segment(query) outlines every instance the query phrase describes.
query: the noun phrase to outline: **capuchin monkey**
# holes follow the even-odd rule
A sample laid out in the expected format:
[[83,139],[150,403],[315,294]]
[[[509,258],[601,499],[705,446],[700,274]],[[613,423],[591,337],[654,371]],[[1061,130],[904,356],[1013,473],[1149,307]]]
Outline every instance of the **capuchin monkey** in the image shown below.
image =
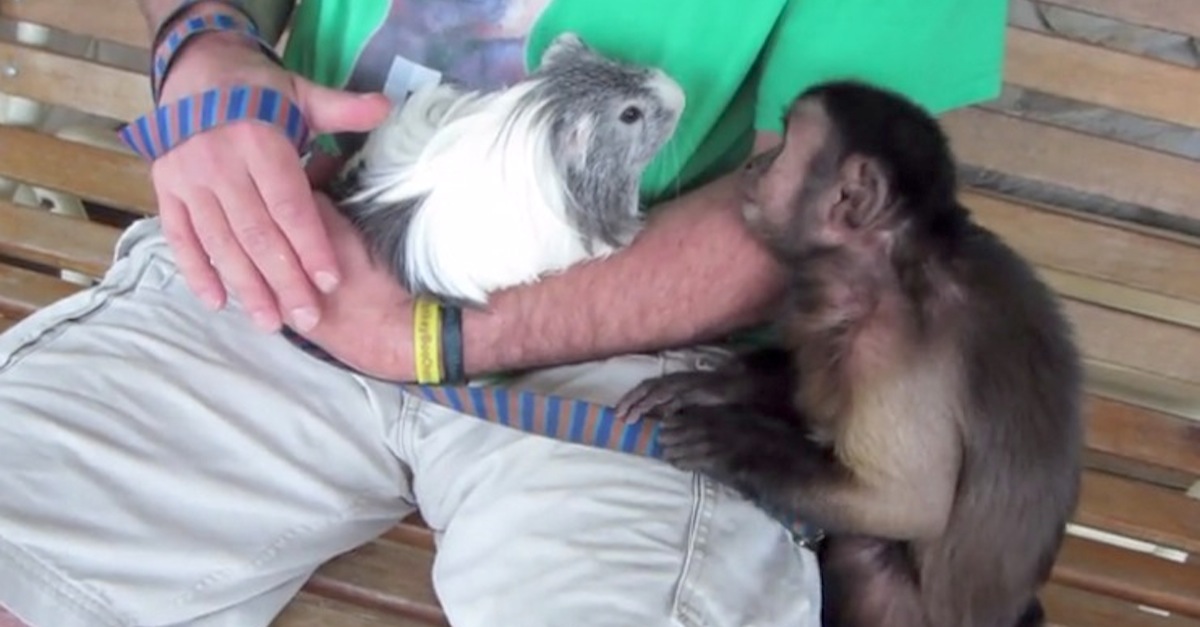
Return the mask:
[[787,294],[776,322],[779,345],[741,354],[713,371],[677,373],[646,381],[621,400],[617,414],[628,421],[643,416],[661,421],[659,437],[668,463],[706,474],[765,506],[795,515],[827,531],[819,556],[824,580],[824,624],[844,627],[1028,627],[1044,623],[1038,592],[1047,579],[1078,497],[1080,479],[1082,370],[1071,328],[1054,296],[1023,259],[992,233],[975,223],[956,197],[955,159],[937,122],[916,104],[890,91],[849,80],[821,84],[803,93],[788,111],[783,145],[752,160],[745,172],[743,220],[787,272]]

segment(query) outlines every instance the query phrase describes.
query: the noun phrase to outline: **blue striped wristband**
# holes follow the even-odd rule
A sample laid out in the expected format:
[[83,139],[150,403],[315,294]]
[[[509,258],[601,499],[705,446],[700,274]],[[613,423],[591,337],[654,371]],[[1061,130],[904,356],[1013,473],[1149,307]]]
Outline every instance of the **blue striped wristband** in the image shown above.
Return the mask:
[[299,153],[304,153],[309,139],[309,128],[299,107],[289,98],[274,89],[256,86],[239,85],[212,89],[162,106],[122,127],[117,133],[123,143],[144,159],[154,161],[193,136],[227,123],[244,120],[262,122],[278,128],[296,148]]
[[210,32],[229,32],[238,34],[256,44],[276,64],[282,65],[282,61],[272,47],[261,39],[257,26],[247,15],[227,12],[218,12],[210,14],[188,18],[173,26],[161,35],[155,47],[151,68],[151,81],[152,93],[155,103],[159,102],[162,86],[175,59],[189,41],[199,35]]

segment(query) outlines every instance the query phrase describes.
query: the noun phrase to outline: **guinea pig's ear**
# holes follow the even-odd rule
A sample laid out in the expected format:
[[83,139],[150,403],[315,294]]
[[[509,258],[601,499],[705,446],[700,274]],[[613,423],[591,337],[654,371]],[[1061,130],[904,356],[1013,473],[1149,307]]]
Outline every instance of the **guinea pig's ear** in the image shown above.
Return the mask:
[[580,37],[576,33],[567,31],[560,34],[552,40],[543,53],[540,66],[545,67],[553,64],[559,60],[571,56],[575,56],[582,52],[587,50],[587,46]]

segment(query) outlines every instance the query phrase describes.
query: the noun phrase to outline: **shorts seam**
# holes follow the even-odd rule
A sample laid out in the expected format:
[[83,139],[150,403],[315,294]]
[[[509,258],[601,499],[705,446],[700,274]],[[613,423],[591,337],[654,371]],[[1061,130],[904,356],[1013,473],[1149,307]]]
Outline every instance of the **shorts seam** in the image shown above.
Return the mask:
[[366,495],[358,495],[349,502],[347,507],[337,514],[309,524],[298,525],[279,534],[272,542],[252,553],[254,557],[241,565],[229,567],[206,576],[191,586],[190,590],[168,602],[167,606],[179,607],[192,601],[216,584],[222,583],[239,574],[256,571],[276,558],[297,539],[331,527],[346,520],[361,510],[367,499]]
[[[161,260],[148,256],[144,258],[125,258],[117,263],[132,264],[135,260],[141,263],[135,267],[112,267],[109,276],[110,280],[103,281],[66,297],[66,299],[79,298],[84,301],[67,310],[65,299],[49,305],[42,309],[49,318],[44,321],[36,321],[31,318],[31,328],[24,331],[22,335],[13,340],[13,348],[0,355],[0,374],[17,366],[34,350],[47,347],[58,340],[73,325],[95,317],[111,307],[115,300],[138,290],[151,268]],[[64,311],[54,311],[56,305],[63,306]],[[20,332],[22,327],[18,325],[11,332]]]
[[17,571],[24,573],[43,586],[42,591],[70,606],[79,613],[86,614],[89,620],[98,620],[104,625],[122,627],[133,624],[132,619],[122,615],[101,600],[103,595],[88,589],[85,585],[69,580],[54,564],[36,556],[17,544],[0,536],[0,557]]

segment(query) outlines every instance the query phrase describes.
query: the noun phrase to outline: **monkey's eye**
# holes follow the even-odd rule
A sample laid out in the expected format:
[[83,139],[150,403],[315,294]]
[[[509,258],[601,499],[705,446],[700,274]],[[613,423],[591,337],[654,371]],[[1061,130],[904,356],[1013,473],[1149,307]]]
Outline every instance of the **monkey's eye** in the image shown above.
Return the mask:
[[621,113],[619,118],[622,123],[629,124],[635,123],[643,117],[643,113],[641,109],[636,106],[627,106]]

